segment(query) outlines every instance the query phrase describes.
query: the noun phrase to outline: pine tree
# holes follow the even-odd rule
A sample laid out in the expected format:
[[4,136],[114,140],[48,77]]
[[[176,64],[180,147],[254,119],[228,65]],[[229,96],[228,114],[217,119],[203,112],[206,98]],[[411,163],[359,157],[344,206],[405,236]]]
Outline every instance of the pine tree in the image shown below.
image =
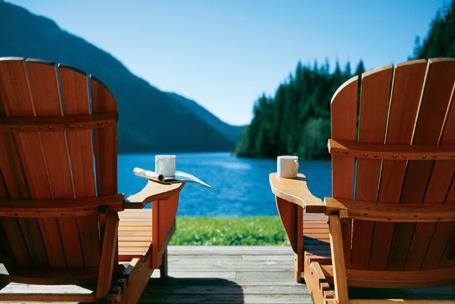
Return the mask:
[[450,6],[445,7],[437,12],[436,16],[431,23],[429,31],[426,38],[420,44],[420,37],[416,37],[414,49],[414,58],[418,59],[419,58],[450,57],[455,57],[455,0],[453,0]]
[[[332,75],[327,59],[320,68],[315,60],[313,67],[303,65],[299,62],[293,75],[290,75],[288,81],[279,86],[274,97],[269,98],[263,95],[256,102],[254,108],[254,117],[251,123],[243,132],[238,143],[234,154],[238,156],[251,157],[274,157],[278,155],[289,154],[298,155],[303,158],[309,159],[328,158],[326,144],[330,134],[330,99],[338,87],[351,76],[350,64],[346,65],[346,70],[342,72],[338,62]],[[360,62],[357,68],[358,73],[364,71],[363,62]]]

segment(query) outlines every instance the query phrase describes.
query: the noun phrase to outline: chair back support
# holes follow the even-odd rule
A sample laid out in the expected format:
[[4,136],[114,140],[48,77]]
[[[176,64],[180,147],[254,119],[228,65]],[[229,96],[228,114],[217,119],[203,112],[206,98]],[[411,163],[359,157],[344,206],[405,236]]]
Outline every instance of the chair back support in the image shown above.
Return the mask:
[[[441,160],[430,152],[433,146],[455,144],[455,106],[454,101],[455,59],[430,59],[429,61],[417,60],[378,69],[363,74],[361,78],[355,77],[345,83],[334,95],[331,105],[332,140],[390,145],[393,151],[393,145],[423,145],[427,146],[420,160],[407,160],[405,154],[393,155],[391,159],[382,159],[378,153],[366,153],[360,157],[351,157],[348,152],[332,151],[333,197],[347,200],[402,204],[411,203],[430,204],[436,202],[455,202],[455,160],[451,154]],[[424,270],[454,267],[455,222],[423,223],[398,223],[342,219],[342,229],[346,268],[366,270]]]
[[[117,194],[117,148],[116,101],[107,88],[97,79],[71,67],[42,61],[19,58],[0,58],[0,205],[20,203],[20,207],[27,207],[27,201],[32,206],[46,200],[50,205],[54,199],[56,211],[59,203],[67,199],[77,205],[80,198],[99,197]],[[72,268],[100,266],[100,253],[105,217],[102,213],[94,213],[78,215],[52,214],[41,216],[25,216],[19,211],[13,216],[4,214],[0,218],[0,260],[12,271],[17,268]]]

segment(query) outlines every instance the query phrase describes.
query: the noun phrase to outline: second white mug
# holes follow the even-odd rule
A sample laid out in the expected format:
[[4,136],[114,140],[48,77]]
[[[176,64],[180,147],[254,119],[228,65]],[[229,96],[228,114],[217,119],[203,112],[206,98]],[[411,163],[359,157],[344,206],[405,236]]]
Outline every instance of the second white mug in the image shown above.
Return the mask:
[[299,166],[298,158],[299,157],[295,156],[283,155],[285,156],[278,156],[277,159],[277,168],[278,176],[284,178],[296,178]]

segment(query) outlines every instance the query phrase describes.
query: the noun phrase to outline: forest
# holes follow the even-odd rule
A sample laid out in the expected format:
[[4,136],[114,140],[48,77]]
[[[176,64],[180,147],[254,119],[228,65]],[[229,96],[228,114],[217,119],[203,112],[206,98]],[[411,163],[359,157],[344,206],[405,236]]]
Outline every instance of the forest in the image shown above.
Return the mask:
[[[329,73],[330,69],[328,62],[320,66],[315,62],[313,67],[305,66],[299,63],[294,74],[290,76],[289,81],[279,86],[274,97],[268,97],[264,95],[256,101],[253,111],[254,117],[250,125],[245,128],[241,135],[235,151],[235,156],[269,158],[285,154],[297,155],[306,159],[317,159],[325,157],[327,141],[330,135],[330,99],[341,83],[352,77],[350,63],[342,71],[338,63],[333,73]],[[362,60],[358,65],[353,75],[364,73],[364,66]]]
[[[240,157],[261,158],[272,158],[278,155],[296,155],[303,159],[324,159],[329,157],[327,150],[327,141],[330,136],[330,100],[339,86],[354,75],[360,75],[365,71],[363,62],[361,60],[352,74],[349,62],[343,70],[337,63],[332,73],[328,61],[320,66],[316,61],[313,66],[298,64],[294,74],[290,75],[288,81],[279,85],[274,97],[262,96],[255,102],[253,112],[254,116],[251,123],[243,130],[233,154]],[[454,16],[455,0],[451,4],[439,10],[430,25],[429,31],[423,41],[416,36],[412,59],[439,57],[455,57],[455,21]]]

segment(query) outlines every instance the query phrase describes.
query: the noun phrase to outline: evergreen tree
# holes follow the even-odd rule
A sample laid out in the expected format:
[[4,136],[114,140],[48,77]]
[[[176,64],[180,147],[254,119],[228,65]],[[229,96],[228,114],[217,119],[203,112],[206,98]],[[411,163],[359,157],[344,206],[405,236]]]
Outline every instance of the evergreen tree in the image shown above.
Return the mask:
[[455,18],[454,14],[455,10],[455,0],[453,0],[450,5],[437,12],[435,19],[431,23],[429,31],[426,38],[420,44],[420,38],[416,36],[414,51],[414,58],[418,59],[419,58],[450,57],[455,57]]
[[[298,63],[294,75],[290,75],[288,81],[279,86],[273,98],[262,96],[257,100],[254,106],[254,117],[251,123],[242,134],[234,152],[236,156],[251,157],[274,157],[285,154],[298,155],[302,158],[310,159],[327,158],[327,140],[330,136],[330,100],[337,88],[352,75],[350,65],[346,65],[346,70],[342,71],[338,62],[332,74],[327,60],[320,68],[315,60],[313,67],[303,65]],[[363,62],[360,62],[355,73],[364,71]]]
[[[342,83],[349,79],[352,75],[350,63],[348,63],[343,72],[337,62],[333,73],[331,75],[327,59],[321,67],[316,60],[312,67],[303,65],[299,62],[295,71],[295,75],[290,75],[289,80],[278,87],[274,97],[268,98],[264,95],[256,101],[254,108],[254,117],[250,125],[246,127],[240,138],[235,151],[235,155],[247,157],[275,157],[279,155],[289,154],[296,155],[304,159],[310,159],[327,158],[327,140],[330,136],[330,101],[334,93]],[[430,27],[427,37],[421,42],[418,36],[415,41],[414,52],[415,58],[445,57],[455,57],[455,0],[452,1],[451,5],[438,12]],[[364,63],[360,60],[353,75],[361,76],[365,71]]]
[[363,72],[364,74],[365,70],[364,64],[362,60],[360,60],[359,64],[357,66],[356,70],[354,74],[359,76],[360,77]]

